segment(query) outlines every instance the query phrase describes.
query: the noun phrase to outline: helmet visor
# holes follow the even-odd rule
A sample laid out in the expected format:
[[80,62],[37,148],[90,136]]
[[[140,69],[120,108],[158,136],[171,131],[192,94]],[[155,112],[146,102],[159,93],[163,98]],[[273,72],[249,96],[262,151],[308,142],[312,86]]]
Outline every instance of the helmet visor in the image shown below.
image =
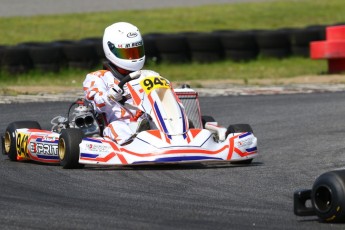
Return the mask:
[[144,46],[142,45],[138,46],[129,48],[121,48],[113,47],[113,49],[111,49],[111,52],[117,57],[121,59],[129,59],[129,60],[142,58],[145,54]]

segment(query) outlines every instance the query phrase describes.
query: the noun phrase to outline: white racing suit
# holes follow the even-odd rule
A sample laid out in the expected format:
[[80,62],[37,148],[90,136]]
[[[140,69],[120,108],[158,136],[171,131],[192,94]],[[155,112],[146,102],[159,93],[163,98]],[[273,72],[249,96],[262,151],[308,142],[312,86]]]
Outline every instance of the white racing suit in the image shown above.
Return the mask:
[[[128,125],[131,121],[136,115],[137,111],[125,108],[118,102],[108,99],[107,91],[115,86],[113,85],[120,83],[109,70],[100,70],[87,74],[86,78],[83,83],[83,87],[85,99],[93,103],[96,112],[100,114],[104,114],[108,125],[105,128],[102,135],[116,141],[120,145],[126,143],[134,133]],[[133,101],[128,92],[126,85],[123,87],[124,91],[124,95],[127,99],[126,103],[133,104]]]

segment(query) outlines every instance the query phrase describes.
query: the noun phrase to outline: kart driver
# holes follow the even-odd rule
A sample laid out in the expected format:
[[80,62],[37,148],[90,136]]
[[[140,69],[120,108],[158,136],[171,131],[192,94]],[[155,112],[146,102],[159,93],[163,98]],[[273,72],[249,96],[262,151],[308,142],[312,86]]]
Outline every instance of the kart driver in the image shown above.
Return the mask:
[[128,74],[139,77],[145,61],[145,55],[143,41],[141,34],[137,27],[127,22],[118,22],[107,27],[104,32],[103,39],[103,49],[107,60],[104,64],[104,70],[100,70],[87,74],[86,78],[83,83],[83,89],[86,100],[92,102],[98,114],[104,114],[107,124],[103,132],[103,136],[114,140],[121,145],[127,143],[131,140],[133,133],[128,125],[137,115],[139,111],[124,108],[120,102],[123,98],[123,95],[127,99],[126,103],[133,103],[127,88],[128,87],[124,86],[124,92],[118,87],[118,83]]

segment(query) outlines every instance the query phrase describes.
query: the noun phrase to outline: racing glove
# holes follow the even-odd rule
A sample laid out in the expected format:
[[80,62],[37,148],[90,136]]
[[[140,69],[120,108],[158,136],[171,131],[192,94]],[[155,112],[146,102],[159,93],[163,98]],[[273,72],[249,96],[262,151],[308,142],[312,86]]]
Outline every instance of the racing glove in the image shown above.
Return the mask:
[[107,92],[107,98],[112,101],[121,101],[122,99],[123,90],[116,85],[114,87],[109,89]]

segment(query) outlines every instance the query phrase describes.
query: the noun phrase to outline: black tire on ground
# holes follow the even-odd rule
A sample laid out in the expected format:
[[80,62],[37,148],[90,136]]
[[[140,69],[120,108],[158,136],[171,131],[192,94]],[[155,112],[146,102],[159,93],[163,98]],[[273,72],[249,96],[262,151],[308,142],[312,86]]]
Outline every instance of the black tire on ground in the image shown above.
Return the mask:
[[312,29],[302,28],[292,32],[291,37],[291,45],[294,46],[309,46],[309,43],[312,41],[316,41],[321,40],[321,36],[319,31],[315,29]]
[[257,33],[253,31],[235,31],[237,32],[221,33],[220,32],[219,36],[222,46],[227,50],[258,50],[258,46],[255,35]]
[[5,51],[5,49],[9,46],[0,45],[0,70],[2,67],[2,61]]
[[224,55],[223,55],[222,51],[217,52],[195,51],[191,51],[191,60],[198,63],[210,63],[218,61],[223,60]]
[[206,121],[207,122],[215,122],[216,120],[211,116],[204,115],[201,117],[202,123],[203,128],[205,128]]
[[189,46],[192,61],[200,62],[203,63],[207,63],[221,60],[224,56],[222,44],[221,43],[219,34],[213,33],[189,33],[191,34],[186,34],[187,41]]
[[8,46],[4,51],[2,59],[2,65],[4,70],[12,74],[18,74],[25,73],[32,69],[33,67],[32,61],[30,56],[29,53],[29,49],[28,47],[20,46]]
[[17,150],[16,146],[17,146],[16,134],[16,130],[22,128],[42,129],[41,128],[40,124],[36,121],[16,121],[18,122],[14,122],[10,123],[6,129],[4,139],[4,144],[3,148],[5,152],[3,153],[8,156],[11,161],[17,161]]
[[149,33],[151,34],[147,34],[143,35],[144,46],[145,50],[145,62],[149,64],[152,63],[158,63],[162,60],[161,59],[156,43],[156,41],[157,37],[162,36],[164,35],[160,33]]
[[291,54],[294,56],[305,57],[309,57],[310,55],[310,50],[309,45],[307,46],[292,46],[291,49]]
[[98,57],[99,63],[102,63],[102,60],[105,59],[105,54],[103,48],[103,41],[102,37],[88,37],[90,38],[85,38],[80,40],[80,43],[90,44],[90,45],[94,46],[95,49]]
[[326,222],[345,222],[345,170],[336,170],[334,171],[326,172],[318,177],[313,184],[311,196],[312,206],[317,216],[322,220]]
[[289,48],[291,43],[290,34],[291,32],[287,30],[275,30],[261,31],[257,33],[256,34],[256,40],[260,50],[263,49],[274,49],[272,48],[283,49],[283,48],[287,49]]
[[291,49],[289,48],[267,48],[263,49],[260,49],[260,51],[259,55],[264,58],[274,58],[281,59],[286,58],[290,56],[291,56]]
[[79,144],[81,143],[82,139],[84,136],[83,132],[79,129],[76,129],[72,128],[70,129],[66,129],[62,130],[62,132],[59,138],[58,152],[59,152],[60,165],[65,169],[74,169],[83,168],[84,166],[83,164],[79,164],[79,151],[80,153]]
[[33,62],[34,68],[43,71],[58,72],[62,66],[63,55],[62,48],[58,46],[55,46],[50,43],[46,43],[48,44],[41,44],[43,45],[29,47],[29,50],[30,56]]
[[254,60],[257,58],[258,54],[258,50],[252,49],[254,50],[226,50],[224,51],[225,55],[225,58],[231,60],[235,62],[245,62],[249,61]]
[[190,60],[190,54],[188,44],[185,36],[181,34],[167,34],[160,36],[156,37],[156,46],[162,61],[165,62],[178,63],[182,63],[189,62]]
[[227,136],[231,133],[249,132],[253,133],[253,131],[250,125],[248,124],[231,124],[233,125],[229,125],[229,127],[227,129],[226,136]]
[[63,45],[63,52],[66,57],[68,64],[69,68],[73,68],[90,70],[100,63],[97,52],[95,46],[89,43],[79,42],[80,41],[72,43]]

